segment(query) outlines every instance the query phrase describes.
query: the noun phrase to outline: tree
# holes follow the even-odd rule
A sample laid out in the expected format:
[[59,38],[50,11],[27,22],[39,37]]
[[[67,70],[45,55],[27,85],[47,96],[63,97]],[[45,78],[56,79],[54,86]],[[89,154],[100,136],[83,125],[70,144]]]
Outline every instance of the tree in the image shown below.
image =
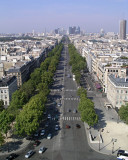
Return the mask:
[[77,95],[80,97],[84,96],[87,97],[87,91],[82,87],[80,87],[77,91]]
[[4,107],[4,101],[2,100],[0,100],[0,112],[3,111]]
[[84,109],[81,113],[81,120],[84,122],[88,123],[89,126],[93,126],[98,123],[98,118],[97,114],[96,114],[94,109],[90,108],[88,108]]
[[5,138],[1,132],[0,133],[0,146],[2,146],[4,144],[5,140],[4,141]]
[[119,114],[120,118],[128,124],[128,104],[124,105],[123,104],[119,110]]
[[87,108],[94,108],[94,103],[89,99],[83,96],[82,98],[81,96],[80,102],[78,108],[80,112],[81,112]]
[[0,130],[1,132],[6,134],[6,138],[7,136],[7,132],[11,129],[10,125],[14,119],[14,116],[8,113],[7,110],[3,110],[0,114]]

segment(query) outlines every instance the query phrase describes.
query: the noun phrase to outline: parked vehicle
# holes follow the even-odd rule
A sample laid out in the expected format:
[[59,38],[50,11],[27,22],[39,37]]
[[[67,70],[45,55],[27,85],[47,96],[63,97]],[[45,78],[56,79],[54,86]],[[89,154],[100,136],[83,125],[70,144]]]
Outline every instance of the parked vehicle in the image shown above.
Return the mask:
[[33,149],[32,151],[31,149],[25,156],[25,158],[30,158],[34,153]]
[[46,122],[45,127],[48,127],[49,126],[49,122]]
[[52,138],[52,134],[50,132],[47,137],[47,139],[51,139]]
[[59,129],[59,125],[55,125],[55,130],[58,131]]
[[43,128],[40,133],[41,136],[44,136],[45,132],[45,130]]
[[51,119],[51,114],[48,114],[48,117],[46,118]]
[[7,158],[6,156],[6,160],[11,160],[15,159],[18,155],[14,153],[10,154]]
[[57,106],[60,107],[61,107],[61,103],[58,103]]
[[39,136],[39,132],[37,132],[39,131],[35,132],[34,136],[37,137]]
[[34,144],[32,145],[36,147],[37,146],[41,143],[40,141],[36,140]]
[[42,154],[45,150],[46,148],[43,146],[39,149],[39,153]]

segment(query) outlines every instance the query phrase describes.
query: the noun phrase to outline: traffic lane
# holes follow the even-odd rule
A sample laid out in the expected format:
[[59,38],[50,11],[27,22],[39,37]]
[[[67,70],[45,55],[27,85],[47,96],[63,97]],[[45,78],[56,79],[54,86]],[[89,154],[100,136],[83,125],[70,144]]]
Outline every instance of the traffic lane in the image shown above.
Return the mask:
[[[73,101],[69,100],[65,100],[64,103],[64,116],[69,116],[76,117],[80,117],[80,116],[79,112],[75,113],[73,113],[73,111],[75,108],[78,112],[78,106],[79,102],[75,100]],[[70,112],[67,110],[70,109]]]
[[70,79],[66,77],[65,76],[65,81],[64,88],[70,90],[71,89],[75,89],[76,91],[76,82],[71,79]]

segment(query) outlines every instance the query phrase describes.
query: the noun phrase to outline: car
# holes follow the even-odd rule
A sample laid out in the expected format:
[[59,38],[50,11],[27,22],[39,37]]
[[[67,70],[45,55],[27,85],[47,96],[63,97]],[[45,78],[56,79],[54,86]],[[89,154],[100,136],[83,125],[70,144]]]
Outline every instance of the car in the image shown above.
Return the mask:
[[61,107],[61,103],[58,103],[57,106],[60,107]]
[[68,125],[66,125],[65,128],[70,129],[68,128],[72,128]]
[[31,150],[28,152],[27,153],[25,156],[25,158],[29,158],[35,153],[33,152],[35,151]]
[[53,104],[56,105],[57,104],[54,100]]
[[7,158],[6,156],[6,160],[11,160],[15,159],[18,155],[14,153],[10,154]]
[[58,115],[55,115],[55,120],[58,120]]
[[45,132],[45,129],[42,129],[40,133],[41,136],[44,136]]
[[59,125],[55,125],[55,130],[58,131],[59,129]]
[[28,136],[27,135],[26,140],[34,140],[34,137],[32,136]]
[[42,154],[45,150],[46,148],[43,146],[39,149],[39,153]]
[[76,128],[80,128],[82,127],[78,124],[76,124]]
[[72,110],[68,109],[67,108],[67,112],[70,112]]
[[50,132],[47,137],[47,139],[51,139],[52,138],[52,134]]
[[46,122],[45,127],[48,127],[49,126],[49,122]]
[[74,108],[73,113],[77,113],[77,110],[75,109]]
[[37,132],[39,131],[35,132],[34,136],[37,137],[39,136],[39,132]]
[[48,114],[48,117],[46,118],[51,119],[51,114]]
[[33,145],[34,147],[38,146],[41,142],[37,140],[36,140]]

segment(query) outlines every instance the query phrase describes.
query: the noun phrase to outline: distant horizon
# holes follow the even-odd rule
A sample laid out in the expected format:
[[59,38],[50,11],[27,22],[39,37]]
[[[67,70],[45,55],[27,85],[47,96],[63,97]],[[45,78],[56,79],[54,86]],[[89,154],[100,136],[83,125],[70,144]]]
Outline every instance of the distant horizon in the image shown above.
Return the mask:
[[[128,10],[127,8],[128,4],[128,0],[88,0],[60,0],[33,0],[15,0],[9,1],[11,0],[6,0],[1,2],[0,9],[0,16],[1,22],[0,29],[0,33],[10,34],[23,33],[31,33],[33,29],[37,32],[45,32],[45,28],[48,32],[57,28],[61,28],[68,29],[69,26],[80,26],[81,30],[83,30],[87,33],[99,33],[102,28],[106,33],[109,32],[119,33],[119,21],[124,19],[128,22]],[[127,25],[127,34],[128,32],[128,24]]]

